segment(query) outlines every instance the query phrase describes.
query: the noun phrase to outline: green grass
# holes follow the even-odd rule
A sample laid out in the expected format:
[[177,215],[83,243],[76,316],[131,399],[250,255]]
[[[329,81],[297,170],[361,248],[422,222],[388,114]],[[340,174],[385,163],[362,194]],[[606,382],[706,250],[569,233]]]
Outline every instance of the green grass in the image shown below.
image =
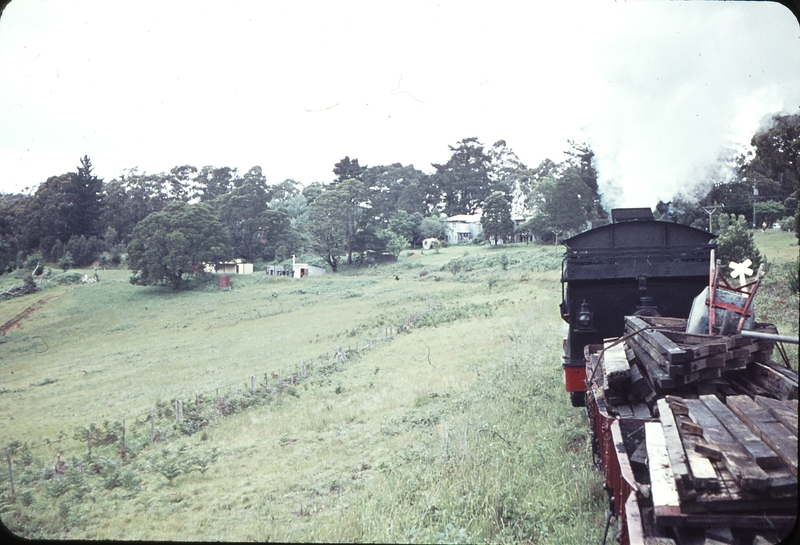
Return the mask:
[[[800,252],[795,234],[778,230],[769,230],[763,231],[755,230],[754,239],[760,252],[767,260],[768,265],[765,276],[754,301],[756,320],[775,324],[781,334],[798,337],[798,324],[800,320],[800,299],[797,292],[792,292],[789,286],[790,269],[794,268],[795,279],[797,273],[796,269]],[[800,351],[797,344],[784,344],[790,366],[797,371],[800,360]],[[777,361],[785,363],[776,349],[772,357]]]
[[[297,280],[234,275],[232,291],[220,291],[214,282],[199,283],[190,292],[130,285],[126,270],[100,271],[100,283],[53,285],[36,294],[0,303],[0,324],[31,307],[38,308],[0,339],[0,445],[12,451],[16,497],[12,497],[5,462],[0,470],[0,518],[17,533],[32,538],[186,540],[577,543],[599,541],[606,502],[601,474],[592,467],[586,413],[570,406],[560,367],[559,264],[552,247],[514,245],[499,249],[471,246],[402,254],[398,263]],[[798,303],[780,291],[781,282],[768,278],[757,307],[783,331]],[[772,265],[786,263],[798,251],[788,238],[769,232],[759,246]],[[175,425],[174,401],[183,401],[185,422]],[[250,375],[271,389],[250,394]],[[62,478],[52,473],[59,453],[66,464]],[[123,419],[126,433],[124,459],[120,448]],[[92,455],[88,455],[86,432],[92,435]]]
[[[559,366],[558,265],[550,247],[514,246],[496,250],[469,246],[401,256],[399,263],[298,280],[236,275],[231,291],[221,291],[212,283],[176,293],[164,288],[130,286],[127,270],[101,271],[98,284],[54,285],[34,295],[0,304],[0,324],[32,305],[42,307],[0,339],[0,445],[13,448],[16,498],[11,498],[7,472],[0,471],[0,511],[4,523],[27,537],[90,539],[212,539],[233,540],[421,542],[525,541],[567,543],[599,538],[605,499],[600,474],[592,468],[586,414],[569,406]],[[183,400],[186,422],[177,427],[173,415],[175,399]],[[273,390],[249,394],[250,374]],[[65,477],[52,477],[58,453],[66,463]],[[126,431],[125,459],[120,452],[123,418]],[[84,439],[89,428],[93,439],[91,459]],[[347,362],[332,358],[340,348]],[[161,439],[150,445],[152,431]]]

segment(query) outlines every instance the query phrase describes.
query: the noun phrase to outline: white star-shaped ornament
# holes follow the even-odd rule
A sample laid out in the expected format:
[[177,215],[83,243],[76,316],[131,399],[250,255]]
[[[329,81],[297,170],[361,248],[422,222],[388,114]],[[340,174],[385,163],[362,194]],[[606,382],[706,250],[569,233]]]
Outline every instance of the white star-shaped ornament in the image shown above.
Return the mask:
[[729,264],[729,266],[732,270],[730,274],[732,278],[738,278],[741,286],[745,284],[747,276],[752,276],[753,270],[749,267],[752,265],[752,261],[748,258],[741,263],[737,263],[732,261]]

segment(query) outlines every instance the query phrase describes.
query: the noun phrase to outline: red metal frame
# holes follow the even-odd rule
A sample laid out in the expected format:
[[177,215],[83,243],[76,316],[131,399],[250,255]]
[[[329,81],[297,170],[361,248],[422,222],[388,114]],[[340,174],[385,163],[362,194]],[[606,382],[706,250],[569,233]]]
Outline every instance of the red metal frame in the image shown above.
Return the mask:
[[[740,333],[746,319],[752,312],[750,308],[763,275],[763,263],[758,270],[755,279],[738,287],[733,287],[724,276],[719,276],[719,263],[716,259],[712,249],[711,258],[711,265],[709,279],[709,294],[706,302],[708,310],[709,335],[715,335],[716,308],[728,310],[740,315],[735,332]],[[717,300],[717,289],[723,289],[743,295],[748,295],[743,307]]]
[[586,375],[586,371],[585,367],[564,366],[565,384],[565,388],[567,392],[581,392],[585,391]]

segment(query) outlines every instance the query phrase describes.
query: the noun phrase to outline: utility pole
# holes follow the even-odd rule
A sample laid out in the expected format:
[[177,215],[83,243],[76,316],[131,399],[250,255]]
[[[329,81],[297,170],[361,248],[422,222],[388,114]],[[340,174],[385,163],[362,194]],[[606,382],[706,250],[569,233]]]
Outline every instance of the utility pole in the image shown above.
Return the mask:
[[555,242],[554,247],[556,257],[558,254],[558,239],[559,233],[560,235],[562,231],[551,230],[555,236]]
[[720,207],[724,207],[724,203],[723,205],[715,205],[709,208],[703,207],[701,208],[708,214],[709,218],[709,228],[708,230],[710,233],[714,231],[713,230],[712,216],[716,209]]

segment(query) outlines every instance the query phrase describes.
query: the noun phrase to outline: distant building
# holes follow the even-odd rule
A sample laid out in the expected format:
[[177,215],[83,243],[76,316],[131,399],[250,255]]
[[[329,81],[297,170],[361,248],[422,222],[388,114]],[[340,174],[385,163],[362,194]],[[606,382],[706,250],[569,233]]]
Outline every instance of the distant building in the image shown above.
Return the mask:
[[231,262],[209,263],[204,264],[204,270],[209,273],[226,274],[252,274],[254,271],[254,264],[238,261]]
[[481,214],[461,214],[446,218],[446,236],[448,244],[452,245],[459,244],[470,243],[478,236],[483,234],[483,230],[480,222]]
[[292,276],[295,278],[303,278],[308,276],[319,275],[325,274],[325,269],[317,266],[306,263],[293,263],[292,268]]
[[440,241],[436,238],[427,238],[422,241],[422,244],[423,250],[427,250],[434,249],[440,244]]
[[267,265],[266,268],[266,276],[289,276],[290,272],[284,265]]

